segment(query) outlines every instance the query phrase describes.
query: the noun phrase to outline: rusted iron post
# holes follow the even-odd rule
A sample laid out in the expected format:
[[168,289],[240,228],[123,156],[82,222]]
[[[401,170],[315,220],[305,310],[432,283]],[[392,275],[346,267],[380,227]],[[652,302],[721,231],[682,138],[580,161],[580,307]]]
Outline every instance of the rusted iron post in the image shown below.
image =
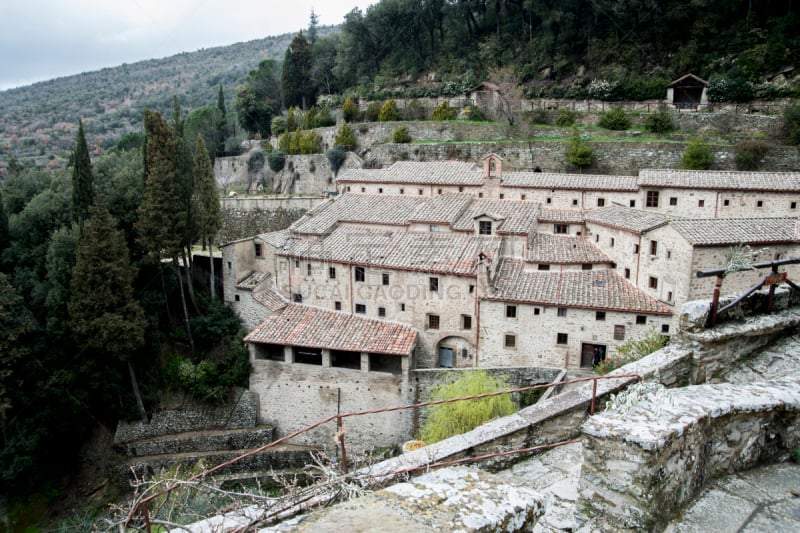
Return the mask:
[[337,416],[337,438],[339,442],[341,451],[342,465],[342,469],[345,474],[349,473],[348,472],[348,466],[343,425],[343,421],[341,416]]
[[593,378],[592,395],[590,414],[593,415],[595,414],[596,404],[597,382],[597,377]]
[[723,282],[724,276],[720,274],[716,276],[715,286],[713,293],[711,307],[709,312],[709,316],[707,322],[710,328],[716,326],[717,316],[717,312],[719,304],[719,299],[721,291],[721,287]]

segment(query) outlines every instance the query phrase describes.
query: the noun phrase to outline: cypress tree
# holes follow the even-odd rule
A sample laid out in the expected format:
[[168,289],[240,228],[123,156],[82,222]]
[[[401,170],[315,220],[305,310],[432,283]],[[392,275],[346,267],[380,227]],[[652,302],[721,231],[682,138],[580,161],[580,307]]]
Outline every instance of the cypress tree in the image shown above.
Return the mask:
[[208,247],[210,259],[210,281],[211,299],[214,300],[216,295],[213,251],[214,239],[221,225],[221,212],[219,198],[210,158],[202,137],[198,135],[196,143],[194,166],[194,210],[200,238],[203,244]]
[[293,38],[290,46],[286,49],[281,77],[281,96],[284,107],[301,106],[303,110],[315,102],[315,92],[312,86],[311,77],[312,55],[310,45],[302,32]]
[[227,114],[222,84],[220,84],[218,93],[217,106],[220,112],[220,117],[217,124],[216,141],[217,139],[216,146],[213,147],[216,153],[223,153],[225,150],[225,141],[228,137]]
[[142,308],[134,298],[132,285],[133,275],[123,234],[115,228],[114,221],[104,206],[91,206],[88,218],[81,229],[76,252],[76,261],[71,280],[71,293],[68,305],[71,327],[76,340],[99,358],[110,356],[127,364],[134,393],[143,420],[147,419],[133,368],[132,355],[144,345],[144,335],[147,323]]
[[224,96],[223,87],[221,83],[219,86],[217,103],[217,107],[220,111],[223,117],[227,115]]
[[[3,198],[2,190],[0,188],[0,256],[1,258],[3,250],[10,244],[10,239],[8,223],[8,219]],[[0,264],[2,264],[1,260]]]
[[86,219],[88,215],[89,207],[94,203],[94,191],[92,171],[90,158],[84,132],[82,121],[79,121],[79,126],[75,150],[73,155],[72,194],[72,221],[79,223]]

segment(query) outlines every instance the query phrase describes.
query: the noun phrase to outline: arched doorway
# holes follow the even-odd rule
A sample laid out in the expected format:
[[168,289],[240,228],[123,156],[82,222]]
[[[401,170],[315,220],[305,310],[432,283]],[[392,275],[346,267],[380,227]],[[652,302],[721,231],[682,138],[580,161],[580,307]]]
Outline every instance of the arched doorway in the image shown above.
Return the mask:
[[468,340],[459,336],[449,336],[441,339],[437,344],[437,366],[441,368],[461,368],[474,366],[475,356],[475,346]]

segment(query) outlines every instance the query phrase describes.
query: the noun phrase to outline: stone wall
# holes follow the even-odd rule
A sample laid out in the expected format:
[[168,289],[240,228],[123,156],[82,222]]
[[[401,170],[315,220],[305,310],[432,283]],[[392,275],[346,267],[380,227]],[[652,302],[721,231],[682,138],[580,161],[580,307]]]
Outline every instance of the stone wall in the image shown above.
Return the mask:
[[[296,202],[281,198],[276,200],[271,205],[267,199],[254,199],[228,200],[223,204],[221,229],[216,238],[218,243],[225,243],[254,236],[258,234],[285,229],[304,214],[309,208],[305,207],[314,203],[315,199],[311,198],[298,199]],[[258,205],[265,205],[264,209]]]
[[800,381],[795,377],[743,386],[727,384],[698,386],[669,390],[663,399],[653,400],[643,399],[628,412],[604,411],[593,416],[582,426],[583,464],[581,472],[579,507],[588,516],[599,516],[614,529],[653,530],[663,526],[678,510],[698,493],[706,481],[718,476],[743,470],[785,455],[800,443]]

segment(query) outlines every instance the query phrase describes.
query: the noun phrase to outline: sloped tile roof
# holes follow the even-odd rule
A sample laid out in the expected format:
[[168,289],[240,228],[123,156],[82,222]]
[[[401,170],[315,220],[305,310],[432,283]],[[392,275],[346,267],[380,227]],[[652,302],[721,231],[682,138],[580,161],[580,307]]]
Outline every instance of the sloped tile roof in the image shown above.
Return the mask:
[[716,246],[741,244],[800,243],[800,219],[792,218],[738,218],[736,219],[691,219],[673,221],[672,226],[694,246]]
[[292,233],[321,235],[330,232],[338,222],[353,222],[369,224],[396,225],[404,225],[415,210],[428,199],[422,197],[410,196],[353,194],[344,194],[331,201],[325,203],[309,212],[289,227]]
[[343,172],[337,179],[337,183],[386,183],[432,185],[455,185],[478,186],[482,185],[484,180],[483,171],[473,163],[457,161],[422,162],[398,161],[386,169],[353,169]]
[[503,260],[496,283],[496,291],[494,295],[485,297],[485,300],[518,302],[554,306],[571,307],[651,314],[668,315],[672,314],[671,308],[651,297],[628,282],[613,270],[609,269],[556,272],[543,271],[525,272],[523,260]]
[[599,264],[612,262],[607,256],[591,243],[582,238],[549,234],[533,233],[528,244],[528,260],[531,262],[547,264]]
[[800,191],[800,173],[794,172],[758,172],[679,170],[657,169],[642,169],[639,174],[638,183],[640,187],[664,187],[696,189],[757,191],[774,191],[789,192]]
[[285,229],[277,231],[257,235],[259,236],[256,237],[265,243],[277,248],[283,247],[287,240],[291,238],[291,233],[289,229]]
[[435,196],[417,208],[410,218],[409,222],[416,222],[440,224],[452,224],[457,220],[467,207],[474,200],[474,195],[454,193]]
[[349,228],[339,228],[321,241],[295,240],[280,254],[285,256],[355,264],[368,266],[458,275],[475,275],[480,252],[491,258],[499,257],[501,240],[498,238],[440,232],[425,233],[372,231]]
[[546,208],[542,208],[538,217],[539,221],[548,222],[571,223],[583,223],[584,219],[584,213],[580,210]]
[[554,173],[547,173],[523,171],[516,171],[512,172],[502,172],[501,185],[508,187],[516,187],[544,189],[611,191],[620,191],[633,192],[637,191],[637,178],[633,176]]
[[272,312],[277,312],[285,308],[289,305],[289,302],[276,291],[270,288],[266,290],[257,292],[253,294],[253,298]]
[[250,271],[246,277],[236,284],[236,288],[242,290],[254,290],[257,286],[270,277],[270,274],[267,272],[255,271]]
[[453,229],[459,231],[472,231],[474,227],[474,219],[482,215],[489,215],[493,218],[499,217],[505,219],[496,230],[501,233],[527,233],[534,226],[539,210],[539,205],[533,202],[492,199],[478,199],[473,197],[472,201],[453,225]]
[[410,355],[416,343],[417,333],[413,328],[402,324],[363,317],[347,313],[327,310],[316,307],[290,303],[282,313],[267,318],[244,338],[244,342],[298,346],[325,349],[375,353],[403,356]]
[[671,218],[666,215],[655,212],[638,210],[631,208],[619,206],[610,206],[608,207],[600,208],[589,211],[584,214],[585,221],[599,224],[610,227],[637,233],[645,232],[661,226],[668,223]]

